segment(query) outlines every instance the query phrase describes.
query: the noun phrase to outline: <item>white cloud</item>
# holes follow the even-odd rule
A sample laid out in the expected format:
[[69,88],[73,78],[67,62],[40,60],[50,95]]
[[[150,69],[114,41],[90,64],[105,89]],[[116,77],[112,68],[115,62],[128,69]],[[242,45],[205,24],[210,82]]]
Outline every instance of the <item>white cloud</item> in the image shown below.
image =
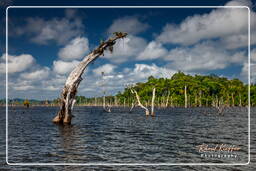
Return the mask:
[[65,75],[57,74],[56,73],[52,74],[52,77],[51,77],[46,80],[42,81],[42,86],[43,84],[42,88],[45,90],[50,91],[55,91],[55,93],[57,89],[58,90],[57,93],[59,94],[61,90],[62,89],[65,82],[67,78],[67,76]]
[[93,73],[99,76],[100,75],[101,75],[103,71],[105,75],[107,75],[113,73],[115,68],[116,68],[116,66],[112,64],[105,64],[93,70]]
[[77,37],[74,39],[63,48],[61,49],[60,50],[58,54],[59,57],[64,60],[80,59],[85,56],[85,55],[89,50],[89,46],[88,39],[84,37]]
[[77,17],[76,18],[71,20],[70,18],[54,18],[50,20],[46,20],[42,18],[36,17],[30,17],[25,20],[25,25],[24,25],[20,27],[12,27],[15,28],[10,30],[11,35],[27,35],[31,37],[31,41],[32,41],[39,44],[47,44],[52,41],[54,41],[58,43],[59,44],[64,44],[66,43],[73,38],[83,33],[84,27],[81,18]]
[[251,50],[251,54],[250,52],[251,57],[251,61],[254,62],[256,62],[256,48],[252,49]]
[[128,16],[114,20],[114,21],[110,27],[109,26],[108,33],[111,34],[114,32],[127,32],[129,34],[136,34],[144,31],[149,27],[148,24],[143,23],[136,17],[126,17]]
[[36,88],[34,86],[26,85],[20,85],[18,86],[14,86],[13,89],[16,90],[21,91],[30,90]]
[[119,71],[112,72],[105,76],[104,78],[105,82],[104,87],[102,87],[102,78],[98,75],[90,75],[86,76],[86,84],[81,83],[79,90],[80,93],[85,94],[88,96],[102,96],[103,94],[103,90],[106,91],[106,94],[114,94],[124,89],[126,85],[135,83],[140,82],[145,82],[149,76],[153,76],[158,78],[162,77],[166,78],[170,78],[175,72],[176,71],[169,68],[163,67],[158,66],[154,64],[135,64],[134,67],[130,68],[125,68],[122,70],[118,72]]
[[178,70],[187,71],[204,71],[211,70],[222,69],[228,66],[233,63],[240,64],[247,60],[247,57],[243,51],[241,52],[232,53],[218,46],[218,45],[211,42],[202,42],[204,43],[197,44],[191,48],[185,47],[176,48],[170,51],[168,55],[167,55],[165,59],[166,61],[170,61],[169,66]]
[[158,78],[161,77],[166,78],[170,78],[175,72],[175,70],[164,67],[158,67],[158,66],[154,64],[150,65],[146,64],[135,64],[135,67],[133,71],[129,74],[130,76],[131,77],[138,82],[142,79],[143,80],[144,80],[150,76],[152,75],[153,76]]
[[[33,64],[35,60],[34,60],[33,56],[32,56],[28,54],[23,54],[21,55],[16,56],[12,55],[8,55],[8,73],[12,73],[19,72],[23,71],[27,69]],[[6,58],[6,54],[3,54],[0,60],[0,73],[5,73],[6,64],[5,62]]]
[[167,50],[161,45],[163,44],[153,41],[151,41],[144,50],[145,51],[143,51],[138,55],[137,59],[142,60],[146,60],[155,59],[165,56],[167,54]]
[[112,54],[108,51],[105,52],[105,54],[104,58],[106,58],[115,63],[121,63],[136,57],[146,46],[147,45],[146,41],[142,38],[130,35],[125,38],[117,41],[115,45],[114,46],[114,50]]
[[48,67],[44,67],[44,68],[29,72],[23,73],[21,75],[22,78],[30,80],[40,80],[45,79],[49,76],[50,70]]
[[[242,43],[239,44],[244,46],[245,39],[247,38],[241,36],[247,33],[248,29],[248,10],[245,8],[237,8],[233,9],[229,8],[221,9],[212,10],[209,14],[197,15],[191,16],[186,18],[182,23],[178,25],[172,24],[168,24],[164,27],[163,32],[156,38],[160,41],[166,43],[175,43],[185,45],[190,45],[205,39],[218,38],[224,39],[227,37],[228,40],[224,40],[228,42],[230,38],[232,40],[237,39],[241,39]],[[244,5],[244,2],[240,1],[232,1],[226,5],[234,4],[239,5]],[[252,18],[251,26],[255,27],[255,22]],[[255,14],[256,13],[252,12],[252,17],[255,18]],[[229,47],[232,48],[239,45],[237,44]],[[238,34],[240,37],[233,37]]]
[[[242,72],[241,70],[240,76],[243,81],[248,82],[248,64],[246,61],[243,65]],[[254,83],[255,85],[256,81],[256,63],[251,63],[250,68],[251,83]]]
[[228,2],[227,1],[226,6],[248,6],[249,7],[253,5],[251,1],[249,0],[233,0]]
[[61,74],[65,74],[71,72],[73,68],[74,69],[79,63],[79,61],[73,60],[75,61],[68,62],[60,60],[56,61],[54,61],[53,64],[53,69],[56,73]]
[[[235,49],[240,47],[244,47],[248,46],[248,35],[246,34],[234,34],[236,35],[225,36],[227,37],[220,38],[220,44],[221,46],[225,46],[228,49]],[[254,44],[253,40],[251,43]]]

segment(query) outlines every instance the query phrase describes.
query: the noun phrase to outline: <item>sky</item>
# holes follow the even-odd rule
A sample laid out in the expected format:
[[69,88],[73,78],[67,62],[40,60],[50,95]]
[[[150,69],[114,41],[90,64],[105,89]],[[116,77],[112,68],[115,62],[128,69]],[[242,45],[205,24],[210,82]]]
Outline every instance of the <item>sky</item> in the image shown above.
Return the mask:
[[[8,93],[10,98],[49,99],[53,99],[58,97],[68,75],[77,64],[103,40],[109,38],[113,32],[119,31],[128,32],[128,37],[115,43],[113,54],[106,52],[86,69],[78,91],[78,95],[90,97],[103,95],[103,89],[109,96],[123,90],[127,85],[139,82],[145,82],[149,76],[169,78],[178,71],[193,75],[198,74],[206,75],[213,74],[230,78],[238,78],[246,83],[248,78],[248,9],[244,8],[226,9],[199,8],[100,8],[8,8]],[[237,6],[248,6],[251,10],[251,81],[256,82],[256,23],[255,2],[247,0],[234,0],[232,1],[223,1],[214,5]],[[5,80],[5,69],[6,55],[4,46],[0,46],[0,79]],[[5,32],[4,28],[5,16],[2,16],[1,21],[2,25],[0,42],[5,42]],[[12,1],[5,1],[10,4],[0,4],[0,6],[15,5]],[[0,89],[4,91],[5,81],[1,81]],[[5,97],[5,92],[1,90],[0,99]],[[103,78],[101,72],[105,73]]]

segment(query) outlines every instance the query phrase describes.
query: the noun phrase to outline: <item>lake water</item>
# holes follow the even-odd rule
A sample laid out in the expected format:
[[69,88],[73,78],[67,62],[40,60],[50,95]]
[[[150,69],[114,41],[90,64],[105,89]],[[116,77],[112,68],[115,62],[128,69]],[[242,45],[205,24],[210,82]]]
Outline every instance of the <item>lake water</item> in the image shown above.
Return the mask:
[[[101,107],[75,107],[73,113],[74,117],[71,125],[55,125],[51,121],[58,111],[58,107],[33,107],[28,109],[21,107],[9,107],[8,144],[8,158],[10,163],[246,163],[248,160],[248,112],[246,108],[232,108],[225,111],[223,116],[218,115],[214,109],[210,108],[192,108],[188,109],[180,108],[156,109],[156,117],[146,117],[143,110],[137,108],[130,114],[128,108],[113,108],[111,113],[105,113]],[[232,146],[240,149],[232,152],[223,151],[219,150],[203,152],[199,152],[198,146],[203,144],[212,147],[218,147],[222,144],[227,147]],[[2,124],[5,122],[5,108],[2,107],[0,117]],[[56,169],[61,167],[60,166],[50,166],[46,168]],[[1,137],[5,137],[5,131],[1,130]],[[1,152],[1,157],[5,157],[5,153]],[[190,165],[182,168],[190,169]],[[0,141],[5,143],[5,138]],[[6,165],[3,169],[9,169]],[[144,168],[144,166],[136,166],[140,168]],[[252,114],[256,111],[254,107]],[[3,144],[0,149],[4,149]],[[178,170],[181,166],[176,167]],[[96,168],[100,166],[93,166]]]

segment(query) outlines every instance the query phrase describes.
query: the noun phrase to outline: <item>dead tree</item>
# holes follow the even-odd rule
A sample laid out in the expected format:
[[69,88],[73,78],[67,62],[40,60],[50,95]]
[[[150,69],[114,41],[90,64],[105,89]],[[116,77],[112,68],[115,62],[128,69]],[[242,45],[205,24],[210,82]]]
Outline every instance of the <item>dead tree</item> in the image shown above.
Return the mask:
[[147,115],[148,117],[150,113],[149,112],[148,108],[147,108],[141,104],[143,103],[140,102],[140,98],[136,90],[131,89],[131,91],[134,95],[135,94],[137,101],[137,105],[145,110],[146,117]]
[[170,94],[170,91],[168,91],[168,93],[166,101],[165,107],[168,107],[169,98]]
[[133,102],[132,101],[132,105],[129,111],[130,112],[133,110],[134,106],[135,106]]
[[185,108],[187,108],[187,88],[186,84],[184,89],[185,99]]
[[67,79],[64,87],[61,94],[61,102],[60,109],[58,113],[54,118],[52,121],[55,123],[59,123],[70,124],[72,119],[71,110],[71,109],[75,102],[75,99],[77,91],[79,85],[82,80],[82,75],[84,71],[88,65],[99,57],[99,56],[104,55],[104,50],[108,50],[113,53],[113,47],[116,42],[116,40],[124,38],[127,36],[127,33],[117,32],[114,33],[115,36],[105,41],[102,41],[99,46],[95,49],[82,60],[69,75]]
[[[137,105],[143,109],[145,110],[146,117],[147,116],[149,116],[150,114],[149,109],[147,107],[143,106],[140,100],[140,98],[136,90],[132,89],[131,88],[131,93],[132,91],[133,95],[134,93],[137,100]],[[151,108],[151,116],[153,117],[155,116],[154,109],[155,93],[155,88],[153,88],[152,95]],[[134,104],[133,102],[132,104],[132,108],[131,106],[130,112],[131,112],[135,105]]]
[[155,90],[157,89],[153,88],[152,96],[151,107],[151,116],[155,116],[154,110],[154,106],[155,94]]

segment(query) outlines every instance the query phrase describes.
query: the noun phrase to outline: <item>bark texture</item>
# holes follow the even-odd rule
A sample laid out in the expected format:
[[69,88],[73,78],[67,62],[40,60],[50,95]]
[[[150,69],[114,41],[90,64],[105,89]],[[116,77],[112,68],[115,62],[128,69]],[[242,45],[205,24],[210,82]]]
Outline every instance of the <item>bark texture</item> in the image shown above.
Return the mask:
[[73,107],[75,103],[75,99],[77,91],[79,85],[82,80],[82,77],[81,77],[84,72],[84,71],[88,65],[99,57],[99,56],[104,55],[104,51],[108,49],[111,53],[113,50],[113,46],[116,42],[117,39],[125,38],[127,35],[127,33],[117,32],[114,33],[115,36],[105,41],[101,42],[101,44],[83,59],[69,75],[67,79],[64,87],[61,94],[61,98],[60,109],[59,111],[52,121],[55,123],[59,123],[70,124],[72,119],[72,115],[71,112]]

